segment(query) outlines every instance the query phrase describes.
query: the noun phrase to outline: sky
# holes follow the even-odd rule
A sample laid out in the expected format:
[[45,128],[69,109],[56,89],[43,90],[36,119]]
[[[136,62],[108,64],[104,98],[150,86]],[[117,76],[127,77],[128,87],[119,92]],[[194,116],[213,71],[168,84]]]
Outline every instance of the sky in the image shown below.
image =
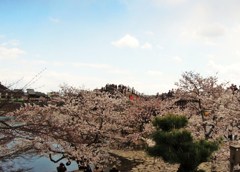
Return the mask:
[[175,83],[181,78],[181,74],[186,71],[193,71],[204,76],[218,76],[221,83],[227,81],[240,85],[240,17],[240,0],[120,0],[0,0],[0,83],[12,86],[11,89],[20,88],[31,88],[43,92],[58,91],[61,85],[67,84],[74,87],[88,89],[101,88],[108,83],[121,84],[132,87],[143,94],[153,94],[165,92],[175,87]]

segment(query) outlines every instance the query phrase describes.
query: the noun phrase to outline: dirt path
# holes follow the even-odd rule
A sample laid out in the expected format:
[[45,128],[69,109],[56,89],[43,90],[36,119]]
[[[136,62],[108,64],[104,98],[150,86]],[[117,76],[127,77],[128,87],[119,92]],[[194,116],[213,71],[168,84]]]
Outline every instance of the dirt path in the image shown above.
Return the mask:
[[113,153],[119,156],[122,163],[121,167],[119,167],[119,168],[121,172],[150,172],[154,171],[159,172],[175,172],[177,171],[178,165],[174,165],[166,163],[159,159],[155,159],[146,155],[146,153],[142,151],[130,151],[114,150]]
[[[113,153],[120,157],[122,164],[119,168],[122,172],[156,172],[176,172],[178,168],[178,165],[169,164],[160,159],[155,159],[146,155],[147,154],[143,151],[130,151],[114,150]],[[205,172],[211,172],[212,165],[211,162],[208,162],[200,164],[199,169],[205,170]],[[215,172],[222,172],[227,170],[223,167],[229,162],[218,162],[216,165]]]

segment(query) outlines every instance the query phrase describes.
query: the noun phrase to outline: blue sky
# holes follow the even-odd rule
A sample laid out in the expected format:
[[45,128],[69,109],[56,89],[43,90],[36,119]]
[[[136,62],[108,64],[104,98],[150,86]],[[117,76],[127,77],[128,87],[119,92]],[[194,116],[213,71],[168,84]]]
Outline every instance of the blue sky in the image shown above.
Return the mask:
[[59,86],[64,83],[72,86],[90,89],[99,88],[108,83],[128,85],[145,94],[154,94],[158,92],[165,92],[174,87],[174,83],[178,81],[184,71],[194,71],[206,76],[218,74],[220,81],[229,81],[239,85],[240,67],[240,13],[239,9],[240,1],[236,0],[203,0],[199,1],[191,0],[35,0],[0,0],[0,81],[5,84],[9,84],[20,81],[11,88],[22,88],[36,75],[43,70],[39,78],[27,87],[46,92],[59,90]]

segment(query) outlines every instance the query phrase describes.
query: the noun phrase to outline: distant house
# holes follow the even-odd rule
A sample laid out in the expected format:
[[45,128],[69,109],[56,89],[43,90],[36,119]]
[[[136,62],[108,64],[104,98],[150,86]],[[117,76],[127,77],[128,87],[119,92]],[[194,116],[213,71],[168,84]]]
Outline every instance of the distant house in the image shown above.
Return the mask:
[[45,93],[39,92],[37,92],[33,89],[28,89],[26,90],[27,92],[27,97],[29,98],[33,98],[34,100],[34,98],[38,99],[42,97],[47,98],[48,97]]
[[9,98],[10,97],[10,93],[9,95],[10,90],[5,86],[1,84],[1,81],[0,83],[0,98]]
[[176,105],[180,107],[181,109],[185,109],[187,106],[187,104],[191,103],[198,104],[199,102],[199,100],[193,99],[180,99],[176,101],[175,104]]
[[9,89],[8,88],[1,84],[1,81],[0,84],[0,91],[4,91]]
[[59,92],[57,92],[51,91],[53,92],[49,92],[48,95],[50,98],[59,97],[60,96]]
[[24,91],[21,89],[14,89],[12,92],[13,98],[18,99],[20,99],[24,97]]
[[27,95],[30,96],[35,96],[35,92],[34,89],[27,89],[26,92],[27,90]]

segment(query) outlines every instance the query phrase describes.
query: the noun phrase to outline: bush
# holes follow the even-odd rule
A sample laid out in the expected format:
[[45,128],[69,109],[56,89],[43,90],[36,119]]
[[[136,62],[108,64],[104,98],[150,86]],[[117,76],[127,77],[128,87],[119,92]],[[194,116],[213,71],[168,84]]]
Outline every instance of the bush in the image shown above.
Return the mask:
[[196,172],[199,164],[208,160],[212,153],[218,149],[218,142],[212,142],[204,140],[194,141],[192,137],[190,132],[182,128],[186,126],[188,121],[187,121],[186,117],[182,116],[172,115],[170,114],[163,117],[157,117],[153,122],[154,126],[156,127],[156,131],[152,135],[152,139],[156,142],[155,146],[147,148],[148,154],[155,157],[161,157],[165,161],[169,163],[178,163],[180,164],[178,172]]

